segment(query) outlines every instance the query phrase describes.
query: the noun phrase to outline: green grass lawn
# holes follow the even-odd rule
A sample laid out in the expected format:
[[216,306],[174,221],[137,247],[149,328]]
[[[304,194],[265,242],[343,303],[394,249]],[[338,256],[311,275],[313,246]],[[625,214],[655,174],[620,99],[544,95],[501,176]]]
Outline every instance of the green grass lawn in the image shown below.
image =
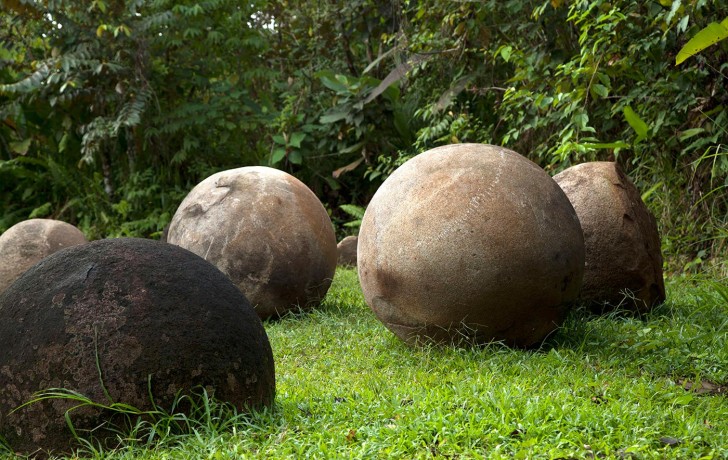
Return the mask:
[[171,436],[149,447],[141,440],[112,453],[78,452],[82,456],[113,459],[132,458],[167,459],[290,458],[581,458],[728,458],[728,288],[715,282],[675,278],[668,281],[668,302],[640,320],[617,314],[598,317],[576,309],[562,328],[537,350],[513,350],[496,344],[475,349],[436,347],[412,348],[403,344],[376,319],[364,302],[354,269],[339,270],[322,308],[265,324],[275,355],[277,382],[276,404],[272,410],[250,416],[231,417],[214,408],[195,418],[193,434]]

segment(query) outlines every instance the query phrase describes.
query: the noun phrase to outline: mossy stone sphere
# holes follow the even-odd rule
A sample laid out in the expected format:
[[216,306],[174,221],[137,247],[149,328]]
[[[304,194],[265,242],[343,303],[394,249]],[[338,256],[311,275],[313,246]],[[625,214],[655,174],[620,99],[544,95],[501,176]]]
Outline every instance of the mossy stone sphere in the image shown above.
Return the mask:
[[598,313],[618,308],[639,313],[646,312],[666,299],[662,268],[661,244],[656,220],[642,200],[639,191],[617,163],[611,162],[588,162],[569,168],[553,177],[569,198],[577,213],[584,233],[586,248],[586,266],[580,299]]
[[18,223],[10,228],[0,236],[0,294],[28,269],[42,259],[59,250],[71,246],[86,243],[87,241],[83,233],[73,225],[61,221],[49,219],[31,219]]
[[325,209],[315,194],[296,178],[282,171],[265,167],[244,167],[214,174],[195,186],[183,201],[172,219],[167,238],[168,242],[186,248],[211,262],[234,282],[246,296],[262,319],[279,316],[291,310],[306,309],[318,305],[330,287],[337,264],[337,244],[331,221]]
[[[184,395],[203,387],[217,399],[245,411],[271,405],[275,391],[274,363],[271,348],[263,325],[242,293],[216,268],[201,258],[179,247],[151,240],[129,238],[97,241],[64,249],[44,259],[25,273],[0,297],[0,433],[15,451],[30,455],[65,454],[78,446],[64,419],[64,412],[75,404],[71,401],[53,399],[31,404],[11,413],[13,409],[32,399],[35,392],[57,387],[75,391],[98,403],[109,404],[108,394],[114,402],[129,404],[141,410],[153,410],[153,404],[168,410],[179,391]],[[83,436],[106,421],[110,414],[96,410],[84,409],[71,412],[71,418],[78,433]],[[102,429],[93,433],[107,448],[115,445],[117,436]]]
[[529,347],[539,343],[558,327],[578,293],[584,268],[584,242],[576,213],[559,186],[534,163],[508,149],[483,144],[459,144],[432,149],[410,160],[395,171],[376,192],[367,209],[360,229],[358,249],[358,271],[365,299],[379,319],[400,338],[409,343],[423,342],[477,344],[500,341],[512,346]]

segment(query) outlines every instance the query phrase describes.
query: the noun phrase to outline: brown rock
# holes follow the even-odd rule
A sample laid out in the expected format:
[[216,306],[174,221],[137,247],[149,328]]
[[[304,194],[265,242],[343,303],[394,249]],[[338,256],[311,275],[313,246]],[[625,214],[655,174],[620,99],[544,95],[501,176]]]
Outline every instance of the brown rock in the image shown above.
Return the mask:
[[0,236],[0,294],[8,287],[21,275],[40,260],[65,247],[86,243],[86,239],[82,232],[72,225],[61,221],[46,219],[30,219],[14,225]]
[[338,256],[338,266],[357,266],[357,254],[358,236],[347,236],[340,241],[337,246]]
[[665,300],[660,241],[656,221],[641,199],[639,192],[617,163],[609,162],[588,162],[569,168],[554,177],[571,201],[579,217],[584,234],[586,247],[586,263],[581,298],[599,312],[617,307],[645,312]]
[[[188,393],[196,387],[204,387],[219,400],[228,402],[243,410],[271,405],[274,397],[275,385],[273,355],[262,323],[240,291],[219,270],[199,257],[179,247],[156,241],[130,238],[98,241],[58,251],[31,268],[0,296],[0,433],[16,451],[43,457],[49,453],[66,454],[77,445],[64,419],[64,412],[75,403],[56,399],[34,403],[12,413],[13,409],[33,398],[34,392],[54,388],[74,390],[101,404],[110,404],[106,391],[113,401],[129,404],[141,410],[152,410],[150,392],[156,405],[168,411],[177,391]],[[85,409],[71,412],[71,419],[80,436],[108,420],[110,413]],[[116,435],[99,428],[93,435],[107,446],[114,447]]]
[[574,210],[557,184],[539,167],[513,151],[489,145],[461,144],[432,149],[412,159],[395,171],[379,189],[368,206],[359,234],[358,269],[365,298],[379,319],[399,337],[410,343],[420,341],[482,343],[501,340],[510,345],[526,347],[539,343],[562,322],[571,302],[577,297],[583,272],[584,250],[582,233]]
[[168,242],[184,247],[208,260],[229,277],[244,293],[262,319],[280,315],[292,309],[313,307],[322,300],[331,284],[337,261],[336,239],[329,216],[318,198],[299,180],[287,173],[267,167],[245,167],[214,174],[197,185],[184,200],[173,217],[168,234]]

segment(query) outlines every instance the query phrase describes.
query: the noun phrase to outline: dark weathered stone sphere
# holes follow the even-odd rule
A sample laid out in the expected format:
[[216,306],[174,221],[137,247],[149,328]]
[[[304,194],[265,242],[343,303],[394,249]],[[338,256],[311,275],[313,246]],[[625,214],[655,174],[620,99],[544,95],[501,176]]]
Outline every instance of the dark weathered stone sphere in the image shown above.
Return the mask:
[[358,268],[365,299],[380,320],[400,338],[411,343],[419,341],[477,343],[500,341],[513,346],[526,347],[539,343],[562,322],[571,302],[577,297],[584,268],[584,243],[578,220],[570,203],[556,183],[538,166],[515,152],[495,146],[476,144],[459,144],[432,149],[412,159],[395,171],[378,190],[367,208],[359,234]]
[[336,240],[331,221],[325,209],[314,193],[295,177],[282,171],[265,167],[244,167],[214,174],[195,186],[179,207],[172,220],[167,242],[181,246],[201,256],[212,263],[232,280],[246,296],[262,319],[282,315],[288,311],[313,307],[322,300],[329,288],[336,268],[337,256]]
[[[46,258],[30,269],[0,296],[0,433],[17,452],[41,454],[48,452],[67,453],[76,445],[64,419],[64,413],[74,403],[60,400],[49,400],[33,404],[11,413],[13,409],[32,399],[35,392],[53,388],[63,388],[79,392],[97,402],[107,404],[106,390],[114,401],[129,404],[143,410],[151,410],[150,392],[158,406],[168,409],[177,392],[186,393],[203,386],[218,399],[245,410],[271,405],[275,390],[274,362],[267,336],[261,322],[243,295],[223,274],[199,257],[179,247],[156,241],[130,238],[98,241],[65,249]],[[85,409],[71,413],[76,430],[87,430],[99,426],[109,414]],[[96,431],[107,442],[103,431]]]
[[13,283],[23,273],[42,259],[59,250],[71,246],[86,243],[87,241],[83,233],[73,225],[61,221],[48,219],[31,219],[18,223],[10,228],[0,236],[0,293]]
[[569,198],[577,213],[584,233],[586,248],[586,266],[580,298],[596,311],[608,311],[618,306],[623,309],[645,312],[665,300],[660,239],[656,221],[643,202],[639,192],[617,163],[611,162],[588,162],[569,168],[553,177]]

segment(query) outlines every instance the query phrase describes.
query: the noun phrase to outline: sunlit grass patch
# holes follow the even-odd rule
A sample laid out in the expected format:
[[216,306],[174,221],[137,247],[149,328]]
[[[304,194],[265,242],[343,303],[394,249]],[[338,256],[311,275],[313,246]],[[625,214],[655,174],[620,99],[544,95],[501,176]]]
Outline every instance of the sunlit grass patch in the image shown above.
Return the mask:
[[188,429],[148,442],[138,436],[114,453],[83,451],[79,453],[97,458],[335,458],[603,458],[725,458],[728,454],[728,406],[725,393],[728,380],[728,304],[723,297],[722,284],[707,280],[674,278],[668,282],[668,301],[640,319],[619,312],[597,317],[584,309],[574,310],[561,329],[536,350],[522,351],[495,344],[477,348],[409,347],[401,342],[378,321],[363,300],[354,268],[339,270],[324,305],[309,313],[293,314],[265,324],[276,358],[277,397],[273,409],[251,415],[231,414],[228,421],[198,413]]

